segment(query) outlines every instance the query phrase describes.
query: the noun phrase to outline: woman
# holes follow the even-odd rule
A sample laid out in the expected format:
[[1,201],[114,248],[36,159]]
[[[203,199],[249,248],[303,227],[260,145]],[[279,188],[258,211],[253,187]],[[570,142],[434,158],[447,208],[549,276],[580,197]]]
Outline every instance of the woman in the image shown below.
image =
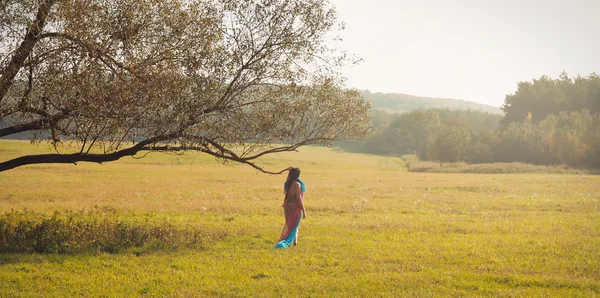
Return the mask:
[[301,218],[306,218],[306,213],[303,200],[306,189],[306,187],[300,178],[300,169],[298,168],[291,167],[286,181],[284,185],[284,189],[285,199],[283,205],[286,223],[285,223],[282,234],[275,248],[287,248],[291,245],[297,245],[297,236]]

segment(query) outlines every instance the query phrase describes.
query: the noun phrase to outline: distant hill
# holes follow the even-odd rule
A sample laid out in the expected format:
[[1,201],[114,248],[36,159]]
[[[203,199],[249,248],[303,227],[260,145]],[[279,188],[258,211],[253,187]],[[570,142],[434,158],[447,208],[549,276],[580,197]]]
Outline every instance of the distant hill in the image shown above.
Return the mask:
[[435,108],[457,110],[476,110],[503,115],[504,113],[500,108],[483,104],[462,100],[443,98],[437,98],[423,97],[397,93],[373,93],[367,90],[360,91],[360,93],[365,99],[371,103],[373,109],[380,110],[391,113],[403,113],[422,108]]

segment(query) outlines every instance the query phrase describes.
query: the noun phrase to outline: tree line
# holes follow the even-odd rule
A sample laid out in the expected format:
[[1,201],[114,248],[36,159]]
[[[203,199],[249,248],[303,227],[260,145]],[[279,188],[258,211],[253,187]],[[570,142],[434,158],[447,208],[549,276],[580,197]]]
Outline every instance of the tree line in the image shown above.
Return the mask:
[[416,154],[423,160],[439,161],[440,163],[462,161],[471,163],[520,162],[543,165],[554,165],[563,164],[575,167],[600,167],[600,93],[600,77],[594,73],[586,77],[571,78],[564,72],[557,80],[546,76],[527,82],[519,83],[516,93],[507,95],[503,106],[504,116],[473,110],[459,111],[444,109],[421,109],[401,114],[391,114],[380,111],[372,112],[374,131],[364,142],[344,145],[347,149],[365,153],[393,155]]

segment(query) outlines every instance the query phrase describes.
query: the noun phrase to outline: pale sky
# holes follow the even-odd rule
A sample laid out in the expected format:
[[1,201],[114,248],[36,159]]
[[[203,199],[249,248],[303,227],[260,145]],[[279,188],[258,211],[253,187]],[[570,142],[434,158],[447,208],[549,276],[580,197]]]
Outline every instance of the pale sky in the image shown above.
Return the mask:
[[518,81],[529,81],[545,74],[556,79],[563,70],[571,76],[586,76],[593,72],[600,74],[600,0],[462,0],[330,0],[338,12],[338,19],[346,23],[346,29],[340,33],[343,40],[338,46],[365,60],[357,66],[347,67],[342,71],[348,79],[347,85],[359,89],[368,89],[374,92],[393,92],[432,97],[455,98],[497,106],[502,106],[506,94],[515,93]]

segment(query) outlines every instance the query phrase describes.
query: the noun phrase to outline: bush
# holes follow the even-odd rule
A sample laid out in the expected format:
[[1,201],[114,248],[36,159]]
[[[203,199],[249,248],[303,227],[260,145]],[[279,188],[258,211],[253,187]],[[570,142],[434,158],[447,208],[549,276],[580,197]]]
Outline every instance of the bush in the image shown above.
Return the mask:
[[405,162],[410,172],[450,173],[469,173],[492,174],[527,173],[543,173],[566,174],[600,174],[598,170],[594,169],[583,169],[573,168],[565,165],[551,166],[535,165],[515,162],[503,163],[469,164],[463,162],[445,163],[440,167],[440,163],[420,160],[416,155],[403,155],[402,158]]
[[129,221],[107,217],[92,213],[56,212],[50,215],[25,211],[12,211],[12,212],[0,215],[0,253],[56,253],[63,254],[83,252],[87,251],[115,253],[131,248],[158,249],[176,249],[182,247],[191,248],[200,247],[206,243],[226,236],[226,232],[222,230],[201,230],[190,227],[179,227],[167,222],[151,222],[147,220]]

